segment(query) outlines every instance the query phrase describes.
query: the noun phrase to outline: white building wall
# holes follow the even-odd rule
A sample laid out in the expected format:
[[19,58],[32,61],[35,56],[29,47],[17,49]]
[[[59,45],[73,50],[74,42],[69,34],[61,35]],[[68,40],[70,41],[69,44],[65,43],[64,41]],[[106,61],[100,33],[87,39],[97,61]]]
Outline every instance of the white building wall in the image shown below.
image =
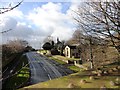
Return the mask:
[[[71,51],[69,47],[67,45],[65,48],[65,56],[69,58],[70,58],[71,54]],[[68,54],[67,55],[67,53],[68,53]]]

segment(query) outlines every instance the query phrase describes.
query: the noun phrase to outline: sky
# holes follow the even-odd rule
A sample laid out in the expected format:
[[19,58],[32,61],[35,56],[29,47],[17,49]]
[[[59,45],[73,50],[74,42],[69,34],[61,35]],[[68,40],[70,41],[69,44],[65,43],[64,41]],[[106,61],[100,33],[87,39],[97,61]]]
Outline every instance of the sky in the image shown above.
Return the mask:
[[[44,39],[48,36],[52,36],[55,41],[57,39],[57,37],[61,40],[67,40],[71,38],[73,33],[76,29],[76,24],[73,18],[74,16],[74,14],[72,10],[77,10],[78,6],[80,2],[76,2],[78,3],[72,1],[62,2],[64,1],[58,2],[59,1],[55,2],[53,1],[49,2],[48,3],[47,0],[45,2],[41,1],[42,2],[24,2],[18,7],[13,10],[0,15],[0,30],[3,31],[10,29],[12,29],[12,30],[2,35],[2,43],[5,43],[6,41],[19,39],[26,40],[28,41],[30,45],[37,49],[39,49],[43,43]],[[0,5],[2,7],[8,6],[10,4],[7,2],[1,2]],[[14,5],[18,3],[17,2],[14,2],[10,5]]]

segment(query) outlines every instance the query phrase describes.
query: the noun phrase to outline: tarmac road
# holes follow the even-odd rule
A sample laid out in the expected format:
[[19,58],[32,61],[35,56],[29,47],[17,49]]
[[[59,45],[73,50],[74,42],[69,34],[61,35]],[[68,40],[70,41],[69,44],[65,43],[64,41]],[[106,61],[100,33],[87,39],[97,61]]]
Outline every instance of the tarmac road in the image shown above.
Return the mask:
[[69,69],[68,69],[62,65],[61,65],[55,61],[51,60],[44,56],[39,54],[36,52],[30,52],[26,53],[26,54],[28,58],[29,63],[31,72],[30,84],[35,84],[41,82],[47,81],[52,79],[64,76],[69,74],[74,73],[74,72]]

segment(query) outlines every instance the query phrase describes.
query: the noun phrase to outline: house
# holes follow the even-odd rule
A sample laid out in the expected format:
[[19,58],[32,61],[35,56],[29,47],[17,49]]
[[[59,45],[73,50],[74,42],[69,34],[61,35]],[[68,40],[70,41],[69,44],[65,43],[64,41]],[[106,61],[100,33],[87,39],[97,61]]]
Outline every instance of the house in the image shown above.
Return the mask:
[[65,56],[69,58],[74,58],[72,57],[76,58],[80,58],[80,48],[79,48],[76,46],[67,45],[65,48],[64,52]]

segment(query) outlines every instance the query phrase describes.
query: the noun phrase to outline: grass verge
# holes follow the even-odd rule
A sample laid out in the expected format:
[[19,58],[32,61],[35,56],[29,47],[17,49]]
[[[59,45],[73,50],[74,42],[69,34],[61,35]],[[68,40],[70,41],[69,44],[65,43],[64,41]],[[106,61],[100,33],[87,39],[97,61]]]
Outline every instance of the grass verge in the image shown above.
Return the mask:
[[66,61],[70,60],[72,61],[75,60],[81,60],[78,58],[69,58],[64,56],[56,55],[52,57],[57,58],[58,58],[62,60],[68,60]]
[[[115,79],[119,77],[115,76],[101,76],[103,77],[93,76],[97,79],[92,80],[91,81],[90,76],[82,75],[84,74],[82,73],[86,74],[85,73],[87,74],[87,72],[79,73],[72,74],[68,76],[66,76],[59,78],[55,79],[45,82],[33,85],[26,87],[25,87],[19,90],[27,90],[25,89],[29,90],[29,89],[31,90],[33,88],[59,88],[59,90],[65,88],[99,88],[103,86],[106,86],[108,88],[120,88],[118,85],[113,86],[113,85],[110,84],[110,81],[115,81]],[[81,80],[85,80],[87,82],[83,83],[81,82]],[[73,84],[73,87],[69,87],[69,84]]]
[[65,64],[67,63],[63,61],[53,57],[47,57],[50,59],[54,60],[59,63],[61,64]]
[[76,66],[72,65],[68,66],[68,68],[76,72],[79,72],[85,70],[82,68],[80,68]]
[[[55,79],[45,82],[40,83],[26,87],[20,89],[20,90],[24,90],[28,89],[26,90],[37,88],[37,89],[42,88],[59,88],[59,90],[63,90],[61,89],[66,88],[65,90],[68,90],[68,88],[72,88],[72,90],[75,90],[75,88],[87,88],[85,89],[89,88],[87,89],[91,88],[91,90],[94,88],[96,88],[98,90],[100,87],[101,89],[102,90],[103,87],[108,88],[111,88],[116,90],[116,89],[118,90],[120,87],[120,79],[118,71],[113,71],[106,75],[104,74],[101,75],[103,76],[98,76],[95,74],[93,74],[91,70],[81,70],[81,72],[75,73],[70,75]],[[116,68],[114,67],[119,66],[115,64],[117,63],[113,63],[110,65],[106,65],[105,67],[101,67],[104,69],[109,71],[112,68]],[[79,70],[75,68],[77,67],[72,66],[68,67],[75,70]],[[113,75],[117,73],[118,73],[117,75]],[[120,69],[120,68],[118,69],[119,71]],[[108,90],[110,89],[106,89]]]
[[63,65],[66,65],[67,64],[67,68],[68,68],[76,72],[83,71],[83,68],[80,68],[74,65],[70,65],[63,61],[61,60],[59,59],[61,58],[58,59],[53,56],[47,58],[54,60],[59,63]]

